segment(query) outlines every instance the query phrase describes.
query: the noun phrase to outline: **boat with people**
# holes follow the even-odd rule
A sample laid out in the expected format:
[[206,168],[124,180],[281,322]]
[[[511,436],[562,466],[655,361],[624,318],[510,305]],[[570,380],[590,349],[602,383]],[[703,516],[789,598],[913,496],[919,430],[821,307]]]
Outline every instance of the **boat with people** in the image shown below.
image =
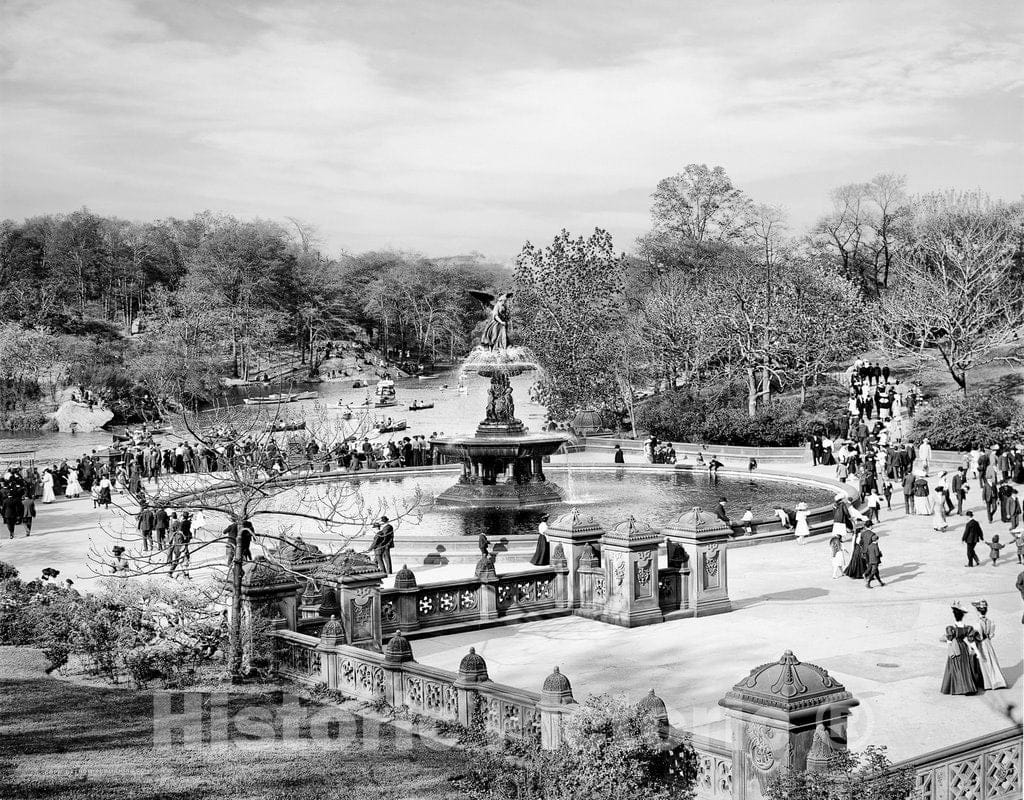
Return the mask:
[[396,397],[395,385],[393,380],[385,378],[379,381],[375,389],[375,399],[374,406],[379,408],[384,407],[393,406],[397,404]]
[[396,420],[389,418],[385,420],[381,419],[376,422],[375,428],[380,434],[402,431],[408,428],[406,419],[398,419]]
[[408,406],[408,411],[416,411],[430,409],[434,407],[434,402],[426,402],[415,400]]
[[265,432],[272,433],[297,431],[305,429],[306,425],[305,421],[300,420],[296,421],[288,420],[279,420],[265,426]]

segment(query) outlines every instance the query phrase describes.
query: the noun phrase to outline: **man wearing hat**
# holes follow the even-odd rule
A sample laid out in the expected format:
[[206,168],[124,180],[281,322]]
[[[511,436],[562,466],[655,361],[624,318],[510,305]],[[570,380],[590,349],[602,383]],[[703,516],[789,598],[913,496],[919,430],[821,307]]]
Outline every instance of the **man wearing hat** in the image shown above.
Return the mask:
[[392,563],[390,552],[394,545],[394,530],[387,516],[382,516],[380,522],[373,523],[375,534],[369,550],[373,552],[378,568],[390,575],[392,571]]
[[880,586],[886,586],[879,576],[879,569],[882,556],[878,543],[878,535],[874,533],[870,533],[870,541],[866,549],[867,571],[865,576],[867,588],[872,588],[871,584],[873,580],[877,580]]
[[972,511],[967,511],[966,514],[968,518],[962,537],[962,541],[966,544],[968,562],[966,567],[971,567],[981,564],[975,552],[975,548],[978,543],[984,540],[983,532],[979,523],[974,519]]

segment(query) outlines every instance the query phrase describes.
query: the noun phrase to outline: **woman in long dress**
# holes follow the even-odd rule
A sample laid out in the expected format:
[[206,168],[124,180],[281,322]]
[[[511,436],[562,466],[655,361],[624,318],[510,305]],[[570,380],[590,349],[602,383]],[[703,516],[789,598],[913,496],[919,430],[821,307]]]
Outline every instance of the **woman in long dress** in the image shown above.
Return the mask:
[[966,612],[957,601],[952,606],[954,624],[946,627],[945,636],[940,640],[947,644],[947,659],[940,689],[942,694],[973,695],[984,685],[974,652],[977,635],[974,629],[963,621]]
[[547,566],[550,562],[549,545],[546,536],[548,515],[544,515],[541,520],[538,527],[538,536],[536,548],[530,563],[536,566]]
[[933,530],[940,531],[947,531],[948,525],[943,497],[943,487],[938,485],[935,489],[935,496],[933,500],[933,517],[932,524]]
[[1006,688],[1007,684],[1002,672],[991,641],[995,634],[995,624],[987,616],[988,605],[986,600],[982,600],[972,603],[979,615],[977,626],[978,640],[977,644],[979,664],[985,690]]
[[68,472],[67,481],[67,485],[65,491],[65,496],[69,498],[79,498],[83,490],[78,478],[78,471],[74,468],[70,468]]
[[843,546],[842,537],[838,535],[833,534],[829,541],[829,545],[833,570],[832,578],[837,579],[843,575],[846,564],[846,552]]
[[862,540],[862,536],[860,532],[855,532],[853,536],[853,545],[849,562],[843,573],[848,577],[855,579],[863,579],[867,572],[867,560],[866,545]]
[[809,526],[807,521],[808,515],[808,507],[806,503],[801,501],[797,505],[795,511],[796,522],[795,531],[795,537],[799,543],[804,544],[807,538],[810,534]]
[[53,475],[50,469],[46,469],[43,473],[42,480],[42,497],[41,502],[45,504],[55,503],[54,484],[54,480]]

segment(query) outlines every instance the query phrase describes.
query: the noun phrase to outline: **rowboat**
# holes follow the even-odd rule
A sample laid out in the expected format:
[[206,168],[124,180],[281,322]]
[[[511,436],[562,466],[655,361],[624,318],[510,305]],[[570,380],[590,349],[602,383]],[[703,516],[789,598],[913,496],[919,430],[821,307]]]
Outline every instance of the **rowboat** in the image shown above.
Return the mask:
[[380,433],[385,433],[396,432],[404,430],[407,428],[407,423],[405,419],[400,419],[398,420],[391,420],[390,423],[386,422],[378,422],[375,429]]
[[246,405],[272,405],[284,403],[289,403],[295,401],[297,395],[283,394],[272,394],[262,397],[245,398],[242,402]]
[[279,421],[266,426],[265,431],[271,433],[284,432],[301,430],[305,428],[305,421]]
[[408,411],[416,411],[430,409],[434,407],[434,402],[424,403],[414,401],[414,403],[408,406]]
[[318,396],[318,391],[305,391],[294,395],[293,400],[297,401],[312,400],[316,399]]

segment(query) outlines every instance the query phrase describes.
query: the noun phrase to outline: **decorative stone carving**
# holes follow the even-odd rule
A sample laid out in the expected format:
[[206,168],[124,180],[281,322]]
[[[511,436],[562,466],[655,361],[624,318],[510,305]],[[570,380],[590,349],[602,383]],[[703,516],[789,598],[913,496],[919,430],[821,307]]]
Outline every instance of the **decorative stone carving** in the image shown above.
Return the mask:
[[541,703],[548,705],[561,705],[574,703],[571,685],[568,679],[560,672],[559,667],[555,666],[552,673],[545,679],[541,692]]
[[401,631],[397,631],[388,643],[384,652],[384,658],[386,663],[395,664],[409,662],[414,660],[411,644]]
[[468,654],[462,658],[459,668],[459,675],[455,685],[481,683],[489,680],[486,663],[482,657],[477,654],[474,647],[470,647]]

